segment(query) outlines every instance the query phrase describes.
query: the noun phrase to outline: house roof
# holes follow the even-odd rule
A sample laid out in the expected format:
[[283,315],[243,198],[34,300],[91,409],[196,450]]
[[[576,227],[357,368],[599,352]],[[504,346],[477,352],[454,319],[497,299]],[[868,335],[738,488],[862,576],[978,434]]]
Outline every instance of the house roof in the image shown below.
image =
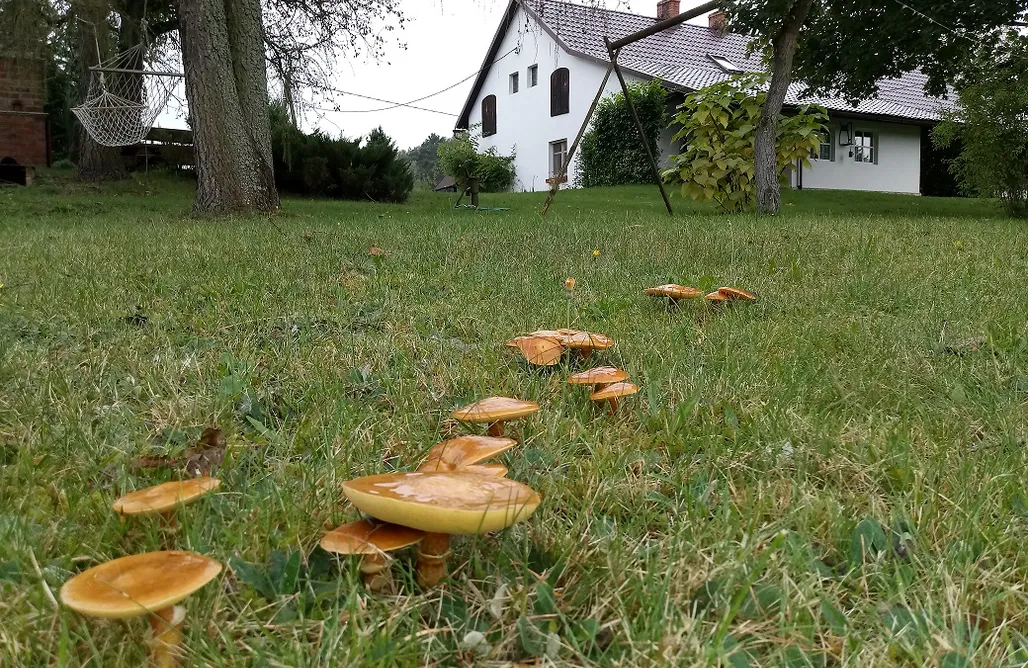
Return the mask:
[[[687,90],[693,90],[725,80],[731,76],[712,60],[711,56],[723,57],[747,73],[765,71],[759,53],[747,54],[751,38],[733,33],[720,33],[705,26],[683,23],[622,48],[619,61],[623,68],[644,77],[659,78],[671,87]],[[467,127],[471,110],[502,40],[519,6],[523,7],[560,46],[571,54],[605,63],[609,62],[604,37],[615,40],[653,25],[657,19],[624,12],[584,6],[556,0],[511,0],[479,75],[458,121],[458,127]],[[854,106],[841,97],[803,97],[804,86],[801,82],[790,85],[786,105],[811,103],[822,105],[830,111],[922,121],[939,120],[943,110],[955,108],[955,102],[928,96],[924,91],[926,76],[915,70],[894,79],[881,79],[877,97],[865,100]]]

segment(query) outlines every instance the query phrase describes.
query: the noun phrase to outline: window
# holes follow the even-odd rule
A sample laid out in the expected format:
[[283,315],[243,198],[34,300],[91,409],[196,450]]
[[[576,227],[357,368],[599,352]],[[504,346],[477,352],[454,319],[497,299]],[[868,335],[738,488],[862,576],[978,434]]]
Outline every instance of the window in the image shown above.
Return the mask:
[[[555,178],[561,173],[564,163],[567,157],[567,140],[564,139],[549,143],[550,149],[551,162],[550,169],[550,178]],[[567,179],[565,174],[564,180]]]
[[528,86],[533,87],[537,86],[538,82],[538,65],[533,65],[528,67]]
[[708,57],[724,71],[732,74],[743,73],[742,69],[726,58],[709,54]]
[[483,137],[491,136],[497,133],[496,95],[489,95],[482,100],[482,133]]
[[514,94],[518,93],[519,89],[519,72],[509,74],[509,90],[510,94]]
[[852,155],[855,162],[873,164],[877,164],[878,158],[876,135],[870,131],[854,131]]
[[569,113],[569,81],[570,77],[568,68],[559,68],[552,73],[550,79],[551,88],[550,95],[550,110],[551,116],[557,116]]
[[823,161],[834,161],[835,156],[834,153],[835,149],[834,144],[834,133],[830,130],[821,137],[819,148],[811,150],[811,158]]

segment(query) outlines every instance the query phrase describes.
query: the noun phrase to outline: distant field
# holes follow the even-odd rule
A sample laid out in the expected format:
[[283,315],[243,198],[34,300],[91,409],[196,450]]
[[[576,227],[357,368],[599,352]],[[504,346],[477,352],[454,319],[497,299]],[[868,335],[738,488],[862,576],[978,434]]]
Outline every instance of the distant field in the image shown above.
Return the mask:
[[[54,606],[50,598],[73,573],[112,558],[173,544],[225,562],[224,576],[187,602],[186,643],[194,666],[620,665],[1011,666],[1028,664],[1028,408],[1028,233],[989,202],[843,193],[790,192],[781,217],[729,216],[675,199],[679,214],[668,219],[654,187],[561,193],[548,218],[537,215],[544,194],[483,196],[483,204],[510,210],[478,213],[451,209],[452,197],[422,194],[405,206],[289,200],[274,219],[195,220],[188,185],[156,177],[103,190],[53,181],[30,189],[0,190],[0,565],[0,666],[141,666],[143,622],[102,623]],[[543,411],[509,427],[521,444],[502,458],[512,477],[540,490],[544,503],[530,520],[498,535],[454,540],[449,577],[437,591],[414,586],[407,553],[394,568],[404,585],[400,597],[366,596],[355,561],[333,559],[316,546],[323,531],[358,516],[342,499],[340,483],[353,477],[416,466],[429,446],[470,429],[448,419],[453,408],[493,394],[539,401]],[[590,405],[583,390],[565,385],[572,363],[542,372],[525,367],[503,344],[515,334],[563,325],[609,334],[618,345],[598,358],[626,369],[644,390],[612,417]],[[176,469],[138,469],[137,457],[184,454],[208,425],[222,428],[229,440],[218,493],[179,512],[180,532],[167,538],[156,521],[119,521],[110,504],[122,493],[183,475]],[[690,303],[675,311],[643,295],[643,287],[672,281],[708,288],[732,284],[758,292],[761,301],[721,311]],[[568,276],[578,281],[571,299],[563,286]]]

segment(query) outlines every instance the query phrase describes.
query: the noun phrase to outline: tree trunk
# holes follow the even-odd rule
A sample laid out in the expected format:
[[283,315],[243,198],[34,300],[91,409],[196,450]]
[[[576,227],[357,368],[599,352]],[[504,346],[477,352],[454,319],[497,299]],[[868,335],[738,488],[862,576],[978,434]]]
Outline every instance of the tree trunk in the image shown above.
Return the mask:
[[261,9],[259,0],[179,0],[179,17],[188,104],[196,157],[197,189],[194,207],[197,211],[219,213],[266,211],[277,209],[279,202],[273,172]]
[[758,211],[767,214],[777,214],[781,207],[780,178],[777,162],[777,124],[791,80],[792,67],[799,33],[813,4],[813,0],[796,0],[789,15],[773,41],[773,57],[770,83],[755,134],[755,175]]
[[[90,67],[100,65],[101,54],[106,55],[108,48],[108,34],[106,29],[106,19],[109,9],[105,3],[86,0],[73,6],[75,15],[84,21],[76,21],[77,26],[79,59],[81,64],[80,79],[80,91],[88,91],[91,74]],[[120,149],[99,145],[82,126],[79,127],[78,170],[77,175],[80,180],[88,182],[98,182],[122,179],[127,177],[127,171],[122,161]]]

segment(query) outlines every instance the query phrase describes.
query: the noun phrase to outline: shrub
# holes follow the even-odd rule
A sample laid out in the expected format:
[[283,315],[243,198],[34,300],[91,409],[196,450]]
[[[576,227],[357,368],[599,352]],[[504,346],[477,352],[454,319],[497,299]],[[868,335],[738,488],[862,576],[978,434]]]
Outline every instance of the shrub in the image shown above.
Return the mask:
[[466,187],[471,179],[477,179],[482,192],[503,192],[511,189],[515,181],[514,156],[502,156],[494,147],[480,153],[478,149],[478,138],[467,131],[461,131],[454,138],[440,142],[438,150],[439,163],[445,173],[457,183]]
[[[715,201],[728,210],[737,211],[755,205],[756,191],[754,180],[754,142],[755,132],[766,93],[767,75],[744,74],[690,93],[679,107],[672,126],[680,127],[673,141],[683,141],[684,148],[682,154],[670,156],[674,166],[663,171],[664,182],[680,185],[682,194],[697,200]],[[803,106],[796,114],[779,117],[777,132],[777,166],[780,177],[783,181],[787,178],[788,168],[798,160],[808,167],[810,153],[819,146],[821,137],[826,130],[827,114],[823,107]]]
[[984,54],[978,61],[986,64],[958,84],[959,111],[950,114],[933,130],[933,141],[940,149],[958,145],[959,153],[950,163],[950,169],[960,182],[963,191],[968,194],[1000,198],[1008,215],[1028,218],[1028,44],[1023,38],[1011,36],[992,54]]
[[[584,187],[609,186],[633,183],[651,183],[653,176],[645,150],[638,138],[638,131],[630,113],[623,93],[617,93],[602,100],[597,106],[591,126],[582,140],[577,184]],[[658,141],[661,131],[667,127],[667,92],[659,80],[629,85],[629,93],[654,154],[659,158]]]
[[402,159],[395,145],[381,128],[372,131],[364,142],[360,140],[333,139],[319,131],[307,135],[289,123],[281,103],[272,103],[270,111],[275,177],[279,190],[296,194],[354,200],[369,199],[380,202],[401,202],[406,200],[413,189],[414,179],[407,161]]

